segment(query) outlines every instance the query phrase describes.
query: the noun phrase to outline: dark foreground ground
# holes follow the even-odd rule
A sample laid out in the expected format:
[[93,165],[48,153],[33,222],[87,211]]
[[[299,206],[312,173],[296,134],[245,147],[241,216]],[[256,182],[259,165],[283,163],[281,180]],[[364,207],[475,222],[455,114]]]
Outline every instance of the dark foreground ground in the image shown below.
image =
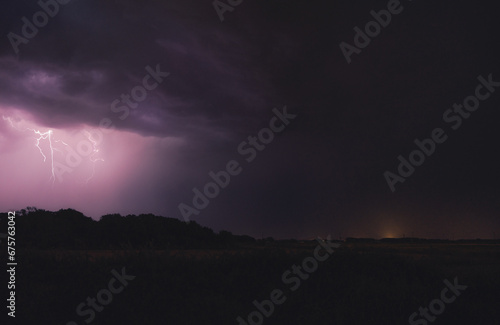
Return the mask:
[[[500,324],[500,245],[454,244],[430,244],[344,243],[324,261],[318,261],[316,270],[301,273],[302,279],[286,270],[293,271],[293,265],[302,266],[304,260],[308,270],[315,269],[312,259],[317,242],[307,242],[293,246],[280,246],[276,243],[261,247],[253,246],[232,250],[54,251],[18,250],[16,254],[18,264],[16,278],[16,324],[23,324],[93,324],[238,324],[237,318],[241,316],[248,324],[410,324],[409,317],[420,308],[431,308],[428,316],[434,321],[428,322],[424,316],[416,315],[412,324]],[[449,290],[444,294],[449,303],[440,302],[446,279],[453,285],[456,277],[459,285],[468,286],[458,290],[458,297]],[[274,298],[281,304],[264,303],[262,321],[253,301],[269,300],[274,289],[282,290],[281,297],[276,290]],[[113,269],[120,274],[124,269],[129,279],[125,287],[115,280]],[[95,299],[98,295],[102,303],[96,301],[98,312],[87,305],[87,297]],[[108,295],[110,280],[116,293]],[[322,249],[319,254],[324,256],[326,250]],[[83,303],[78,314],[76,307]]]

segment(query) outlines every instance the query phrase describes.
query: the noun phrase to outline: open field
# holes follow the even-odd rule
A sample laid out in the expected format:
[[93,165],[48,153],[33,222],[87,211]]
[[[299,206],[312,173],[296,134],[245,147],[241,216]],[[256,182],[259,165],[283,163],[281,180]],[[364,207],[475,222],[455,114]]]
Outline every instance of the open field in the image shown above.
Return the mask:
[[290,282],[286,283],[282,280],[283,273],[294,265],[301,265],[304,259],[313,255],[317,242],[283,245],[278,242],[264,247],[249,245],[241,249],[191,250],[53,251],[18,250],[19,262],[17,300],[19,320],[23,324],[66,324],[72,320],[77,324],[86,324],[87,315],[77,315],[76,307],[90,297],[95,297],[100,290],[106,288],[114,270],[120,272],[125,266],[126,274],[136,277],[100,311],[96,312],[91,324],[237,324],[238,315],[246,320],[248,315],[256,309],[252,302],[270,299],[270,292],[276,289],[282,290],[286,300],[275,307],[270,317],[263,317],[263,324],[408,324],[410,315],[440,296],[446,278],[452,283],[456,276],[459,284],[468,286],[435,320],[432,324],[497,324],[500,316],[497,297],[500,286],[500,245],[457,244],[453,243],[429,244],[344,243],[303,280],[294,292]]

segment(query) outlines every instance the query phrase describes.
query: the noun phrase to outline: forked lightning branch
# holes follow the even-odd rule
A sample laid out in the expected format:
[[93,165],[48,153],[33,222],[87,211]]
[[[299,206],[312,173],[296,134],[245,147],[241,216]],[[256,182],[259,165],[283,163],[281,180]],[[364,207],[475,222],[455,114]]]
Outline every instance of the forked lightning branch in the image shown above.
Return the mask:
[[[85,179],[87,184],[94,176],[96,162],[105,160],[97,157],[99,150],[98,146],[102,139],[102,133],[98,133],[93,130],[90,132],[85,130],[81,133],[87,138],[78,143],[76,151],[69,145],[65,142],[56,138],[52,129],[42,132],[41,130],[28,127],[22,127],[10,117],[2,116],[3,120],[7,121],[11,127],[20,132],[28,132],[32,134],[34,146],[39,152],[44,163],[50,163],[50,175],[49,179],[54,183],[56,178],[60,184],[63,179],[63,174],[72,172],[74,168],[80,165],[85,157],[92,163],[92,169],[90,175]],[[65,163],[55,160],[54,156],[55,152],[63,154]],[[47,149],[43,150],[41,146],[44,141]]]

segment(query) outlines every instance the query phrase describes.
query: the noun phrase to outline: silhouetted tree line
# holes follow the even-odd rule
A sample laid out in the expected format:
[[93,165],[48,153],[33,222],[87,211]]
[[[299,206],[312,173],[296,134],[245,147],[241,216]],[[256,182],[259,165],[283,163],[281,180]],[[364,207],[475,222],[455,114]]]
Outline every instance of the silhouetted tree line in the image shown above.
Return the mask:
[[[62,209],[56,212],[48,211],[31,207],[16,212],[16,247],[25,248],[50,249],[58,248],[65,249],[140,249],[144,248],[161,249],[222,248],[228,248],[247,243],[254,243],[256,239],[245,235],[241,236],[235,235],[228,231],[222,231],[216,233],[208,227],[204,227],[193,221],[186,223],[174,218],[169,218],[148,214],[122,216],[118,214],[110,214],[102,216],[98,222],[73,209]],[[0,229],[7,231],[7,213],[0,213]]]

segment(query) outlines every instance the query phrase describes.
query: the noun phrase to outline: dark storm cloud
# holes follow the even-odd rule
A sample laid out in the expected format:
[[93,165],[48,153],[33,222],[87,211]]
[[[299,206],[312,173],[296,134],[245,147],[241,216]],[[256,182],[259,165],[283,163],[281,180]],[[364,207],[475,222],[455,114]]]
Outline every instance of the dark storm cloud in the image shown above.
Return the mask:
[[[2,82],[1,97],[4,104],[16,106],[31,112],[39,121],[48,126],[61,126],[82,123],[97,125],[104,116],[114,118],[117,128],[125,128],[142,134],[188,136],[193,132],[211,136],[211,132],[222,133],[228,136],[248,125],[246,118],[252,119],[256,112],[270,109],[269,103],[278,100],[269,77],[262,64],[256,58],[257,47],[244,38],[219,28],[215,25],[193,20],[190,16],[197,8],[164,5],[152,2],[145,6],[132,2],[128,4],[75,1],[63,6],[58,15],[27,44],[21,44],[19,58],[10,57],[8,42],[3,43],[4,56],[1,63]],[[129,94],[133,86],[140,85],[147,65],[155,68],[158,64],[161,71],[167,71],[171,74],[157,89],[148,93],[148,98],[128,117],[122,122],[109,108],[112,101],[124,94]],[[20,31],[20,18],[10,17],[12,31]],[[27,18],[37,8],[25,9]]]
[[[271,108],[286,106],[299,117],[251,164],[245,165],[243,173],[195,220],[211,226],[257,235],[262,231],[279,236],[312,236],[323,229],[358,235],[378,233],[381,222],[400,222],[420,228],[425,236],[428,226],[424,220],[412,221],[415,216],[425,215],[429,218],[457,211],[478,211],[485,222],[498,210],[497,167],[496,149],[499,93],[495,94],[456,132],[393,194],[383,178],[384,171],[397,169],[397,155],[408,155],[414,148],[413,139],[429,137],[435,127],[444,127],[442,113],[473,92],[479,75],[493,74],[495,80],[499,79],[497,37],[498,25],[489,5],[447,1],[438,3],[401,1],[404,8],[348,65],[339,47],[339,42],[353,43],[355,25],[362,28],[371,19],[370,10],[386,9],[387,1],[373,3],[276,1],[256,2],[245,1],[232,12],[227,12],[222,24],[209,1],[92,1],[72,0],[27,44],[20,44],[17,57],[6,36],[9,31],[20,33],[22,16],[31,17],[38,8],[34,1],[11,1],[6,5],[0,25],[5,36],[0,44],[0,105],[23,110],[32,114],[39,123],[48,127],[71,127],[82,123],[97,126],[102,118],[110,118],[116,128],[147,136],[180,138],[186,140],[176,151],[176,156],[156,148],[147,152],[156,159],[146,174],[131,175],[130,186],[121,188],[122,204],[132,210],[136,201],[144,201],[154,210],[169,216],[178,216],[177,203],[191,201],[193,187],[200,187],[208,181],[208,171],[222,169],[228,160],[238,158],[237,145],[266,125],[272,116]],[[143,82],[147,65],[171,74],[124,120],[110,110],[110,103]],[[176,170],[162,168],[160,161],[176,161]]]

